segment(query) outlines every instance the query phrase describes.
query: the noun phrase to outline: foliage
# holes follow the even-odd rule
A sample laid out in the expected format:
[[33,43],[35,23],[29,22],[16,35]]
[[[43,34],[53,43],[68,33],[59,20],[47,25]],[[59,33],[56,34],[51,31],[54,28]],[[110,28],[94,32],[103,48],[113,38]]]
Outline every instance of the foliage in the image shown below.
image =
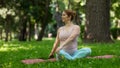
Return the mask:
[[[45,5],[47,0],[30,0],[32,1],[26,0],[0,0],[0,30],[3,31],[5,30],[5,22],[7,22],[6,20],[6,16],[9,15],[11,16],[10,21],[13,23],[9,25],[10,29],[9,29],[11,33],[14,33],[14,35],[18,34],[17,32],[21,31],[20,30],[19,28],[21,28],[20,24],[22,23],[24,15],[25,16],[27,17],[27,26],[29,21],[33,26],[35,23],[38,23],[39,25],[38,27],[40,28],[43,23],[44,18],[46,13],[45,12]],[[50,0],[51,5],[52,4],[54,4],[58,3],[60,8],[60,11],[63,11],[64,9],[68,9],[68,8],[69,3],[71,7],[70,9],[76,10],[78,12],[78,16],[82,18],[81,21],[82,21],[82,25],[85,25],[85,12],[86,0]],[[109,6],[111,6],[110,10],[111,14],[111,21],[110,21],[112,25],[111,27],[115,26],[112,24],[116,24],[116,22],[119,18],[120,20],[120,13],[119,15],[120,9],[120,0],[111,0],[111,5]],[[46,17],[48,17],[47,21],[48,19],[47,23],[52,22],[49,24],[53,25],[53,23],[55,23],[52,18],[52,13],[53,15],[55,10],[54,8],[56,7],[51,7],[49,6],[48,16]],[[52,30],[54,34],[54,28],[51,29],[47,29],[50,30]],[[33,33],[31,34],[34,34],[34,32],[35,31],[32,31]],[[33,30],[33,28],[32,26],[32,30]]]
[[[45,38],[44,39],[44,40],[40,42],[36,41],[28,42],[21,42],[17,41],[7,42],[8,43],[1,41],[0,42],[0,67],[3,68],[79,68],[77,67],[86,68],[118,68],[120,67],[119,62],[120,64],[120,58],[116,58],[116,57],[109,59],[89,59],[85,58],[81,59],[78,59],[74,61],[67,61],[67,60],[60,62],[49,62],[43,63],[31,64],[29,65],[21,63],[21,60],[25,59],[36,58],[47,58],[49,54],[55,39],[50,40]],[[109,44],[102,43],[88,44],[84,44],[80,42],[82,41],[79,41],[79,48],[86,47],[90,47],[92,49],[92,53],[91,56],[105,55],[107,54],[120,56],[120,49],[119,51],[120,45],[120,41],[115,41],[115,43],[107,43]]]
[[80,31],[80,38],[83,39],[84,37],[84,32],[85,28],[84,30],[85,26],[83,25],[81,25],[80,28],[81,28]]
[[[120,9],[120,0],[111,0],[111,9],[110,13],[111,17],[111,22],[112,24],[116,24],[117,20],[119,20],[120,18],[120,13],[119,15]],[[113,27],[115,27],[114,25]]]
[[111,28],[111,34],[113,38],[113,39],[117,39],[117,38],[120,34],[120,28]]
[[[47,0],[42,0],[44,1],[38,0],[30,0],[32,1],[26,0],[13,0],[15,1],[9,0],[5,0],[0,2],[2,3],[0,6],[1,7],[0,10],[1,10],[0,13],[0,18],[1,16],[0,22],[0,26],[5,27],[7,27],[3,25],[6,25],[3,23],[7,22],[6,23],[10,22],[6,20],[8,18],[6,18],[8,14],[10,17],[10,19],[8,20],[12,21],[10,25],[9,24],[7,25],[11,28],[10,31],[11,32],[15,31],[13,32],[15,33],[20,32],[22,29],[22,27],[25,27],[23,28],[28,29],[28,27],[30,31],[31,28],[32,29],[31,31],[33,35],[34,31],[32,31],[34,28],[34,24],[37,23],[37,24],[45,26],[50,22],[52,18],[52,14],[50,13],[51,11],[50,12],[50,7],[46,8],[46,7],[47,1],[50,2],[50,0],[49,1]],[[45,21],[45,16],[47,14],[47,18]],[[30,28],[29,27],[29,26],[31,23],[32,27]],[[46,13],[46,9],[48,10],[48,12],[47,10],[48,14]],[[26,24],[27,22],[27,26],[23,26],[24,25]],[[40,25],[39,27],[40,29],[40,27],[42,28]],[[3,30],[6,28],[1,29]],[[26,33],[25,31],[24,33]],[[49,6],[49,3],[48,4]]]

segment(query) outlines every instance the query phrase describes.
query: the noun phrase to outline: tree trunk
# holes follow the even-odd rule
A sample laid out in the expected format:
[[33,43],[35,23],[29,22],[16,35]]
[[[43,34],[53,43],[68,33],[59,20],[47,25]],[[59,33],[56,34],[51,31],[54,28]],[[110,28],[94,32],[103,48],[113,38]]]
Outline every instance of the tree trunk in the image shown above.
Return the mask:
[[72,1],[68,0],[68,9],[71,9],[71,2]]
[[41,25],[41,29],[42,28],[38,36],[37,42],[38,41],[42,41],[42,37],[43,39],[45,29],[48,24],[48,13],[49,9],[47,8],[49,8],[49,4],[50,0],[46,0],[45,10],[45,14],[43,22]]
[[46,24],[42,24],[41,28],[42,28],[38,36],[37,42],[38,41],[42,41],[43,35],[44,37],[44,33],[46,26]]
[[21,22],[20,28],[19,41],[26,41],[26,31],[27,23],[26,16],[24,16],[23,20]]
[[0,40],[2,40],[2,28],[0,28]]
[[5,35],[6,33],[5,41],[7,42],[9,39],[10,27],[12,18],[11,15],[7,15],[5,21]]
[[12,32],[9,33],[10,39],[11,42],[12,40]]
[[28,41],[31,41],[31,39],[33,28],[32,30],[33,26],[31,22],[29,22],[28,28],[29,26],[28,33]]
[[110,18],[110,0],[87,0],[86,5],[86,16],[85,31],[84,38],[84,42],[88,43],[91,42],[89,43],[94,42],[112,42],[112,40],[110,36],[110,20],[109,22]]

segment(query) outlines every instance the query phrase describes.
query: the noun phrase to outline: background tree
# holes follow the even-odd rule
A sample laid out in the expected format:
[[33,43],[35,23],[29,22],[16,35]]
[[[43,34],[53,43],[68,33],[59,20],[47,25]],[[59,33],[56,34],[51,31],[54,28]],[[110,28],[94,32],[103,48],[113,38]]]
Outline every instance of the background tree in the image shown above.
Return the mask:
[[[52,30],[52,33],[55,33],[56,31],[56,25],[55,21],[52,17],[52,13],[54,16],[55,11],[56,10],[49,6],[54,2],[57,2],[59,6],[59,11],[61,12],[65,9],[72,9],[76,11],[77,12],[77,16],[75,19],[75,23],[81,26],[81,38],[85,38],[83,39],[87,41],[89,36],[93,38],[91,39],[97,42],[99,42],[102,37],[97,34],[100,34],[101,32],[101,35],[106,34],[103,37],[105,41],[106,35],[107,35],[107,39],[110,32],[111,31],[106,31],[110,28],[111,28],[112,35],[114,34],[117,39],[117,35],[120,35],[119,32],[117,25],[118,27],[119,25],[119,17],[120,19],[119,11],[120,1],[118,0],[111,0],[111,2],[109,5],[111,5],[111,8],[108,5],[108,4],[109,2],[105,4],[106,1],[100,1],[100,3],[97,2],[93,0],[90,2],[91,1],[83,0],[42,0],[44,1],[38,0],[30,0],[32,1],[26,0],[0,0],[0,36],[2,40],[4,40],[8,41],[13,39],[17,39],[20,41],[29,41],[35,38],[33,38],[36,33],[37,36],[35,37],[38,37],[38,40],[43,40],[41,39],[45,36]],[[87,10],[86,14],[87,21],[91,23],[86,25],[85,24],[85,6],[87,6]],[[109,16],[109,11],[110,11],[111,15],[110,20],[108,16]],[[87,29],[84,31],[84,25],[85,25]],[[55,28],[48,28],[48,26],[55,27]],[[99,32],[95,33],[98,29],[100,29]],[[94,37],[95,34],[95,38],[91,36],[91,32]],[[83,31],[85,34],[83,37]],[[100,37],[98,41],[97,37]],[[113,24],[110,26],[110,23]],[[105,31],[100,31],[100,30],[104,30]],[[115,29],[115,30],[113,29],[114,27]],[[108,7],[103,7],[106,6]],[[106,22],[111,22],[109,23]],[[93,29],[94,28],[95,28],[97,29]],[[116,30],[117,27],[117,32]],[[47,30],[49,31],[44,31]],[[87,1],[87,3],[85,2]],[[109,10],[110,8],[111,10]],[[103,21],[104,19],[104,23]],[[92,23],[92,27],[91,25]],[[94,4],[91,4],[92,3]],[[109,26],[106,26],[107,25]],[[55,34],[54,35],[55,37]]]
[[112,25],[111,27],[111,31],[113,38],[114,39],[118,39],[120,36],[120,13],[119,15],[120,9],[120,0],[111,0],[111,12],[110,10],[111,18],[110,20]]
[[84,38],[84,42],[111,42],[112,40],[110,36],[110,0],[98,0],[100,1],[96,0],[87,0],[86,3],[86,16],[85,31]]
[[41,25],[41,32],[40,32],[37,40],[40,41],[41,41],[44,35],[44,33],[45,29],[52,17],[51,18],[51,14],[49,10],[50,10],[50,6],[49,8],[50,2],[52,0],[45,0],[43,5],[44,5],[45,8],[43,9],[44,13],[43,17],[41,17],[42,22],[41,20],[42,24]]

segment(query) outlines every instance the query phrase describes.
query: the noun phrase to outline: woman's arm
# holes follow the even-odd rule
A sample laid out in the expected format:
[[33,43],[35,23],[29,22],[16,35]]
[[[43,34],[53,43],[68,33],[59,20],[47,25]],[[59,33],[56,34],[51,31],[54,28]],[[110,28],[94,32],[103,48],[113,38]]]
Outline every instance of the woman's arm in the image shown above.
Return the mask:
[[49,53],[49,57],[50,59],[51,55],[52,57],[55,52],[58,46],[60,41],[59,42],[59,38],[58,35],[59,37],[58,33],[59,35],[59,30],[58,30],[55,42],[54,43],[53,47],[50,54]]

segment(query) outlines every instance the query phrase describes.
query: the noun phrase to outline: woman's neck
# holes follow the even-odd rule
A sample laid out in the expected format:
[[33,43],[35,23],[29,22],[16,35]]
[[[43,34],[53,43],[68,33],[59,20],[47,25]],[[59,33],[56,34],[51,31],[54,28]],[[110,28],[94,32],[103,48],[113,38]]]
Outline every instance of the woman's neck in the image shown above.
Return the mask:
[[70,21],[67,21],[65,24],[66,28],[67,27],[69,26],[74,24]]

